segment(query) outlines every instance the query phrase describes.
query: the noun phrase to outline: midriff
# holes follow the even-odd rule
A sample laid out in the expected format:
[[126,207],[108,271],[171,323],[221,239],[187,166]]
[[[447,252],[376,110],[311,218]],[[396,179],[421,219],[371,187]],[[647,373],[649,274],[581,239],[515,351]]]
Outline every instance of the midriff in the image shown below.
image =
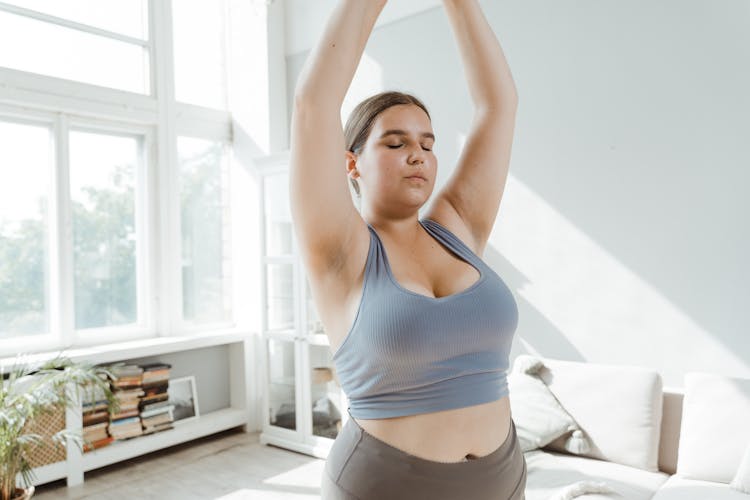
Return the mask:
[[510,399],[506,396],[498,400],[488,403],[466,407],[422,414],[380,419],[354,419],[363,430],[380,440],[407,453],[426,460],[450,463],[479,458],[490,454],[501,446],[509,436],[511,418]]

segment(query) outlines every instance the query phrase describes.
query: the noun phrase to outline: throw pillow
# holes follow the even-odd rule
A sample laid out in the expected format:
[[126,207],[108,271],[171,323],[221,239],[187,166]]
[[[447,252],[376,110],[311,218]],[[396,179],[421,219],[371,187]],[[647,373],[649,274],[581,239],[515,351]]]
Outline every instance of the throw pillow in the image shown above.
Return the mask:
[[750,378],[736,378],[714,373],[702,372],[689,372],[684,375],[685,389],[676,472],[681,478],[716,482],[729,484],[735,475],[750,438]]
[[516,359],[512,370],[508,377],[512,417],[515,424],[521,448],[525,452],[543,447],[554,440],[567,434],[566,446],[573,454],[588,451],[589,444],[578,424],[560,404],[544,382],[534,374],[544,366],[540,358],[528,355],[519,355]]

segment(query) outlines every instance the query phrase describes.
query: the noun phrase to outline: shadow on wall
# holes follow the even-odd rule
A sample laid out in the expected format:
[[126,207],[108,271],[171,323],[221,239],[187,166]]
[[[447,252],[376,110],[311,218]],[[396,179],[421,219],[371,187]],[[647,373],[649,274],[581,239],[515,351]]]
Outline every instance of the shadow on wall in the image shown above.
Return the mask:
[[[527,2],[481,2],[485,13],[500,41],[513,72],[520,98],[510,170],[496,224],[484,257],[512,289],[520,307],[519,337],[542,354],[562,359],[639,364],[659,370],[667,385],[681,386],[684,370],[703,370],[735,376],[750,376],[750,343],[745,339],[750,322],[750,270],[744,255],[750,254],[750,227],[744,217],[750,206],[742,191],[750,181],[750,172],[739,167],[750,163],[750,151],[739,138],[750,135],[750,124],[739,117],[750,114],[750,105],[741,89],[750,87],[750,69],[727,62],[750,58],[750,33],[740,30],[739,2],[726,10],[709,40],[698,34],[709,8],[697,4],[685,5],[678,24],[668,12],[655,12],[646,20],[638,9],[611,4],[593,5],[585,12],[549,1],[543,17]],[[387,88],[412,93],[424,101],[432,115],[439,161],[436,190],[445,183],[458,158],[474,113],[457,46],[441,6],[377,28],[368,43],[365,63],[353,80],[350,103]],[[289,95],[307,53],[288,57]],[[696,75],[694,54],[726,53],[724,58],[700,58],[705,70]],[[635,46],[622,32],[637,24],[642,35]]]
[[529,279],[497,250],[492,245],[488,243],[482,258],[503,280],[513,293],[518,308],[519,322],[510,353],[511,365],[513,359],[520,354],[528,354],[546,356],[554,355],[558,359],[583,362],[587,360],[584,356],[560,329],[555,326],[534,304],[525,299],[521,291],[531,284]]

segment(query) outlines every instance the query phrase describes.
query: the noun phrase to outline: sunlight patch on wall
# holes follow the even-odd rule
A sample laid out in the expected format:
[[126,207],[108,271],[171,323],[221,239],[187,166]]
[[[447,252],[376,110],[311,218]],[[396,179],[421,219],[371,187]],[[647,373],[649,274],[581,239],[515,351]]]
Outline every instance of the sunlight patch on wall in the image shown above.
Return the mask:
[[380,92],[384,90],[383,70],[380,64],[366,53],[363,53],[360,63],[356,71],[351,84],[342,104],[341,111],[341,115],[342,125],[346,123],[347,118],[356,105],[364,99],[372,95]]
[[[552,325],[585,359],[594,358],[625,364],[643,365],[658,369],[666,379],[673,382],[681,380],[683,372],[665,365],[669,359],[680,359],[679,367],[692,367],[696,370],[718,370],[727,374],[747,372],[749,366],[723,345],[645,279],[634,272],[570,221],[511,173],[508,178],[497,219],[487,245],[501,254],[525,279],[525,284],[513,292],[530,304],[527,311],[534,311],[541,316],[537,318],[520,316],[518,332],[531,352],[554,357],[544,345],[533,345],[533,339],[548,338],[558,332],[533,332],[533,328],[544,328]],[[714,359],[722,366],[710,366]]]

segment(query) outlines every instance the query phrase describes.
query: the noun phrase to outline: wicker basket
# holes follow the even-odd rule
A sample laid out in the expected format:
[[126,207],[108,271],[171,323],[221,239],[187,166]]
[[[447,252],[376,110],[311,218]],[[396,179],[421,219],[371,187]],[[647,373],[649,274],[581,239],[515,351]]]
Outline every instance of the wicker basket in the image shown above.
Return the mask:
[[66,449],[64,446],[52,441],[51,437],[57,432],[65,428],[66,409],[64,405],[58,405],[52,412],[39,415],[36,418],[26,422],[22,434],[32,433],[40,435],[44,439],[45,445],[31,444],[27,449],[27,459],[31,467],[35,467],[55,463],[66,460]]

